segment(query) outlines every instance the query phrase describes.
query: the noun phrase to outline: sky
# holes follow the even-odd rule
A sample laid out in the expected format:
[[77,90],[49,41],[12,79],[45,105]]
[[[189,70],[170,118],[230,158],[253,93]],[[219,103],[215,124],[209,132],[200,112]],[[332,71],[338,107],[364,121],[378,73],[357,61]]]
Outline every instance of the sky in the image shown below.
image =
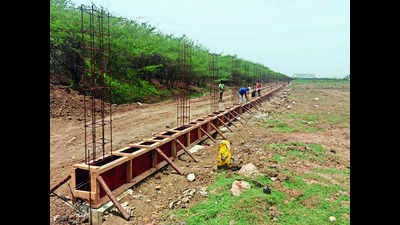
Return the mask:
[[350,73],[350,0],[251,0],[247,1],[239,0],[100,0],[72,0],[76,5],[94,3],[98,6],[103,6],[114,15],[149,23],[165,34],[173,34],[177,36],[185,35],[215,53],[236,55],[240,58],[262,64],[277,72],[292,76],[297,73],[306,74],[314,74],[318,77],[333,77],[342,78]]

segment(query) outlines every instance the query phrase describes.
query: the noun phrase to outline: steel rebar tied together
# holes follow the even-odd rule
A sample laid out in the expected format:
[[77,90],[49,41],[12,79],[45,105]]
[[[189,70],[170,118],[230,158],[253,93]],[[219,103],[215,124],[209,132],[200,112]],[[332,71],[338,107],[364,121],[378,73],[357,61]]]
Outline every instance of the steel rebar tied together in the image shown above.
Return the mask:
[[218,55],[213,53],[209,53],[209,60],[210,58],[209,64],[210,84],[210,108],[211,112],[215,112],[219,110],[219,103],[218,88],[215,82],[218,77]]
[[180,48],[178,59],[179,75],[180,86],[182,89],[182,91],[177,98],[177,125],[182,126],[190,122],[190,99],[188,95],[189,87],[188,89],[189,81],[189,77],[192,72],[192,46],[186,43],[183,43]]
[[233,85],[231,99],[232,105],[238,103],[238,99],[239,81],[240,83],[239,78],[240,74],[239,70],[240,66],[240,61],[236,59],[232,59],[232,73]]
[[[104,158],[106,151],[106,144],[110,144],[110,150],[112,153],[112,130],[111,75],[109,69],[109,59],[111,54],[110,43],[110,31],[109,26],[110,14],[92,4],[91,7],[81,6],[81,55],[82,77],[80,83],[81,87],[84,92],[84,120],[85,164],[95,161],[98,157],[98,153],[101,153],[101,157]],[[110,103],[105,103],[106,99]]]

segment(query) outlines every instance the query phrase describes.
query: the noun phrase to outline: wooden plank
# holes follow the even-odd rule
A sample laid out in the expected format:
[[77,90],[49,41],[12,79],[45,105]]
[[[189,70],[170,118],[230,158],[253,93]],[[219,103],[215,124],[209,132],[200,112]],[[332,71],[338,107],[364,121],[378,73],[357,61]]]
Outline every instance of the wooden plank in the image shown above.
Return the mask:
[[89,193],[88,191],[74,190],[73,190],[75,198],[81,198],[86,200],[89,201]]
[[261,111],[260,110],[257,105],[253,102],[254,103],[250,103],[257,111]]
[[[218,119],[229,131],[233,132],[228,125],[226,125],[219,117]],[[229,119],[225,117],[227,116],[223,115],[228,121],[229,121]]]
[[219,129],[212,123],[209,124],[217,131],[217,132],[223,139],[227,140],[227,139]]
[[54,186],[51,188],[49,193],[51,193],[55,191],[57,189],[62,185],[68,181],[71,177],[71,175],[68,175],[65,177],[59,182]]
[[176,140],[178,139],[174,139],[171,144],[171,154],[174,159],[177,157],[176,144]]
[[[122,156],[122,157],[116,160],[106,164],[102,166],[97,169],[93,169],[96,173],[101,174],[105,171],[109,170],[110,169],[118,166],[130,160],[131,159],[125,156]],[[91,169],[92,171],[92,167],[91,165]]]
[[114,204],[122,215],[126,220],[129,220],[130,215],[126,212],[116,199],[109,188],[108,188],[107,184],[106,184],[101,176],[98,176],[96,179],[97,181],[105,191],[106,193],[106,194]]
[[132,161],[134,160],[129,160],[126,168],[127,176],[127,178],[126,182],[130,182],[128,181],[132,180],[132,168],[133,164]]
[[[235,118],[235,120],[237,116],[236,116],[232,113],[235,111],[230,112]],[[243,126],[244,124],[241,120],[238,120]],[[242,117],[240,118],[246,121],[246,119],[245,119]],[[235,113],[236,113],[237,112],[235,112]],[[232,124],[233,124],[233,123],[232,122]]]
[[157,148],[155,149],[170,165],[181,175],[183,175],[184,174],[182,170],[171,161],[161,150],[162,149]]
[[217,141],[213,138],[212,137],[209,133],[202,128],[200,126],[201,131],[205,133],[214,143],[217,143]]
[[99,185],[96,181],[96,179],[99,175],[95,172],[94,171],[90,171],[91,173],[89,178],[90,180],[90,189],[93,201],[96,202],[98,202],[100,198],[100,189]]
[[157,152],[153,150],[152,153],[152,167],[155,168],[157,167]]
[[187,154],[196,162],[198,162],[198,161],[186,148],[179,140],[176,140],[176,144],[177,142]]
[[[78,164],[74,164],[73,167],[73,168],[77,168],[85,170],[88,170],[88,165],[83,163],[76,163]],[[91,166],[90,165],[91,169],[97,170],[95,169],[101,168],[97,166]]]
[[253,112],[248,109],[243,105],[242,108],[244,109],[251,114],[253,114]]

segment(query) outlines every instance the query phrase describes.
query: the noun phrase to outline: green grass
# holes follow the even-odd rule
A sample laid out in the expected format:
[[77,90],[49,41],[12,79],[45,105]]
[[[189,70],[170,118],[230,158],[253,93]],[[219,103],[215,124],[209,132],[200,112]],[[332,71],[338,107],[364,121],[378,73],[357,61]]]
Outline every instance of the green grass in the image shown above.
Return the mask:
[[[262,192],[262,188],[258,187],[251,183],[251,189],[244,192],[239,196],[231,196],[230,190],[233,180],[243,178],[236,175],[229,177],[224,173],[218,174],[215,182],[208,187],[208,191],[217,190],[205,200],[188,209],[181,209],[170,212],[177,215],[189,225],[211,225],[215,224],[228,225],[233,219],[237,225],[272,224],[269,207],[275,206],[282,214],[277,216],[274,224],[330,224],[329,217],[334,216],[337,218],[335,224],[349,224],[349,218],[344,217],[343,214],[349,214],[349,207],[344,205],[341,201],[349,201],[349,197],[345,195],[340,195],[337,200],[333,201],[326,200],[333,197],[339,191],[345,190],[345,188],[337,185],[331,185],[325,186],[317,184],[307,184],[302,177],[295,175],[287,170],[286,173],[291,175],[293,179],[286,180],[283,184],[288,190],[295,189],[301,191],[303,194],[292,200],[287,192],[280,191],[272,188],[270,196]],[[270,178],[265,177],[258,177],[257,180],[265,184],[271,184]],[[312,202],[311,207],[304,202]]]
[[[295,143],[281,144],[276,144],[272,143],[267,145],[264,145],[265,148],[276,149],[287,149],[287,151],[281,155],[277,153],[274,153],[274,160],[280,163],[283,163],[284,161],[282,157],[284,157],[288,159],[293,160],[299,159],[312,162],[319,162],[323,163],[326,162],[326,149],[324,149],[322,145],[318,144],[310,143],[312,144],[307,144],[299,142],[293,142]],[[299,147],[304,146],[306,146],[308,150],[305,151],[296,149],[296,148],[291,149],[291,147],[295,147],[295,146]]]
[[284,160],[280,154],[276,153],[274,153],[274,160],[278,162],[279,163],[283,163],[284,161]]
[[264,145],[265,148],[276,149],[284,149],[292,147],[299,147],[306,146],[306,144],[299,142],[294,142],[290,143],[286,143],[288,144],[282,143],[284,144],[279,144],[273,143]]
[[291,127],[289,124],[285,123],[281,120],[269,120],[265,122],[267,128],[271,128],[271,131],[276,132],[294,132],[298,130],[296,129]]
[[[268,206],[286,198],[287,197],[283,194],[274,191],[270,196],[263,193],[262,188],[256,187],[254,184],[250,183],[251,189],[244,192],[239,196],[232,196],[230,190],[232,183],[237,179],[243,179],[239,176],[227,177],[225,173],[217,174],[216,182],[208,187],[208,191],[216,189],[216,193],[210,194],[208,199],[200,203],[189,209],[181,209],[176,211],[176,214],[184,220],[188,224],[229,224],[230,220],[235,220],[235,224],[239,224],[243,225],[248,224],[262,224],[269,219],[267,212],[268,210]],[[268,178],[260,177],[256,180],[265,184],[270,184],[271,182]]]
[[[313,143],[307,144],[299,142],[293,142],[295,143],[281,144],[277,144],[273,143],[265,145],[264,144],[264,148],[269,149],[287,149],[286,153],[285,151],[280,153],[282,154],[274,153],[274,160],[280,163],[281,163],[285,162],[285,158],[292,160],[300,159],[302,160],[314,162],[319,162],[323,163],[326,162],[326,150],[322,145]],[[306,146],[308,150],[305,151],[296,149],[295,147],[303,147],[301,146]],[[335,156],[330,156],[333,157]]]
[[[233,220],[239,225],[276,224],[282,225],[301,224],[307,225],[332,224],[350,224],[349,216],[350,212],[349,203],[350,199],[348,195],[343,194],[337,195],[338,191],[348,191],[348,187],[346,183],[339,185],[332,183],[333,181],[321,176],[321,173],[326,174],[339,174],[345,178],[349,178],[350,173],[349,169],[340,170],[335,168],[314,168],[312,172],[299,175],[287,169],[272,170],[291,177],[282,182],[283,188],[275,189],[270,178],[266,176],[261,176],[254,179],[270,187],[272,191],[270,195],[263,193],[262,188],[258,187],[250,181],[251,189],[243,192],[240,196],[232,196],[230,190],[232,183],[236,180],[245,178],[235,174],[230,176],[224,171],[217,174],[215,182],[208,187],[209,197],[190,208],[170,211],[170,214],[175,214],[189,225],[215,225],[219,224],[224,225],[228,225]],[[279,163],[290,163],[290,160],[304,160],[324,162],[327,158],[326,150],[322,145],[314,143],[310,143],[292,142],[294,143],[270,144],[264,145],[265,148],[276,149],[288,149],[280,154],[274,152],[273,159]],[[281,213],[272,218],[270,209],[271,205]],[[304,179],[313,179],[320,183],[307,183]],[[295,146],[300,147],[306,146],[306,150],[296,150]],[[328,221],[330,216],[334,216],[337,220],[333,222]],[[299,194],[291,196],[294,190]]]
[[[295,129],[299,131],[312,132],[316,132],[320,131],[325,132],[327,129],[318,127],[319,126],[324,123],[326,123],[340,127],[349,127],[350,115],[349,113],[333,114],[329,114],[325,112],[320,112],[322,113],[304,114],[285,113],[281,116],[285,119],[289,119],[290,122],[295,124]],[[279,120],[282,122],[284,120]]]
[[[301,114],[285,113],[283,115],[283,119],[267,120],[269,121],[264,122],[266,128],[270,128],[271,132],[326,132],[325,128],[318,127],[322,122],[326,122],[337,123],[343,121],[343,117],[335,117],[335,119],[327,120],[326,115],[320,114]],[[284,119],[290,119],[287,121]]]
[[325,169],[319,168],[314,168],[313,171],[316,172],[326,174],[337,174],[345,176],[350,176],[350,170],[348,169],[341,170],[334,168],[329,168]]

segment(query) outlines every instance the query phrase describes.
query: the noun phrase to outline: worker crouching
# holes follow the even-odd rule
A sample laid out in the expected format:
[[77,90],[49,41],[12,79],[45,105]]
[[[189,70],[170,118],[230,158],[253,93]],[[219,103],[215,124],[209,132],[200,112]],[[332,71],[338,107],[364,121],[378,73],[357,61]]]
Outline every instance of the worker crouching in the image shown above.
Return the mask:
[[217,168],[220,169],[224,168],[227,169],[236,170],[240,169],[240,166],[236,165],[234,165],[234,159],[232,158],[230,141],[224,140],[220,142],[217,159]]

